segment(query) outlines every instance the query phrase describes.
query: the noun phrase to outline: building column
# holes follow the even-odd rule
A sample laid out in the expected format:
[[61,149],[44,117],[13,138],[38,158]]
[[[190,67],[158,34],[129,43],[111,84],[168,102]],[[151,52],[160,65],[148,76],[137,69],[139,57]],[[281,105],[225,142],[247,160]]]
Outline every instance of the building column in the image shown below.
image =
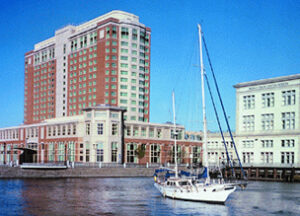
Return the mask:
[[226,168],[226,166],[224,170],[225,170],[224,176],[226,177],[224,178],[228,178],[228,172]]
[[287,169],[283,168],[282,173],[282,178],[285,182],[286,180],[286,170]]
[[5,142],[3,143],[4,147],[4,159],[3,163],[6,164],[6,157],[7,153],[6,148],[6,143]]
[[66,141],[65,146],[65,164],[67,161],[67,152],[68,150],[67,145],[68,145]]
[[58,143],[56,142],[54,142],[54,161],[52,162],[57,162],[58,160],[58,154],[57,156],[58,150]]
[[256,168],[256,179],[260,178],[259,177],[259,168]]
[[273,179],[275,179],[276,181],[277,177],[277,169],[275,167],[273,170]]
[[290,178],[290,182],[294,182],[295,170],[294,166],[293,168],[292,166]]
[[268,169],[266,167],[264,170],[264,177],[267,178],[268,176]]

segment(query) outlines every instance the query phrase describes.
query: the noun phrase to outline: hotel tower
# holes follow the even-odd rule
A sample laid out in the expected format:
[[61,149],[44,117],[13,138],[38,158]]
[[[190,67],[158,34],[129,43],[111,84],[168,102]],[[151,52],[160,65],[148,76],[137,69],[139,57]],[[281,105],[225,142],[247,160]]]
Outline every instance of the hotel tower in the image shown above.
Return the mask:
[[139,22],[139,17],[135,15],[121,11],[113,11],[77,26],[69,25],[55,31],[54,36],[34,45],[34,49],[25,54],[24,124],[38,123],[46,119],[82,114],[82,109],[100,104],[107,104],[113,106],[118,106],[127,110],[124,118],[131,121],[149,122],[150,84],[150,56],[151,30]]

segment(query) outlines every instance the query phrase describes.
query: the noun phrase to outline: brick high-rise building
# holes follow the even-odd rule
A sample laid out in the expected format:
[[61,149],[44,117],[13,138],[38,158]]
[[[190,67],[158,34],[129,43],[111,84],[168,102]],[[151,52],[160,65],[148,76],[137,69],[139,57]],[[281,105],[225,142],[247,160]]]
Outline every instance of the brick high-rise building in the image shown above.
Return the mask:
[[25,84],[24,107],[24,124],[36,123],[48,118],[77,115],[81,113],[83,108],[94,106],[98,104],[108,104],[128,109],[124,118],[129,120],[149,122],[150,84],[150,48],[151,30],[139,22],[139,17],[122,11],[113,11],[77,26],[69,25],[56,31],[54,36],[35,45],[33,50],[25,54]]

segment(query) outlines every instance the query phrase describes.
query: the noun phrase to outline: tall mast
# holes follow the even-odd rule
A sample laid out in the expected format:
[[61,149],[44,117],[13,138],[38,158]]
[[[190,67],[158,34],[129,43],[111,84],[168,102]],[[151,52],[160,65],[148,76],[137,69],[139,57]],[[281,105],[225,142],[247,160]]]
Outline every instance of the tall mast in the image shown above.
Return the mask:
[[175,148],[174,152],[175,156],[174,155],[175,163],[175,177],[178,178],[178,171],[177,156],[177,140],[175,139],[177,139],[176,135],[177,137],[176,128],[176,120],[175,105],[175,99],[174,90],[172,93],[173,110],[173,122],[174,130],[173,134],[174,138],[174,148]]
[[[207,129],[206,114],[205,109],[206,111],[205,104],[205,97],[204,78],[204,69],[202,51],[202,33],[200,24],[198,24],[199,41],[200,57],[201,78],[202,92],[202,103],[203,121],[203,163],[204,167],[208,168],[207,169],[207,173],[209,174],[209,171],[207,153]],[[209,177],[209,175],[208,174],[208,179]]]

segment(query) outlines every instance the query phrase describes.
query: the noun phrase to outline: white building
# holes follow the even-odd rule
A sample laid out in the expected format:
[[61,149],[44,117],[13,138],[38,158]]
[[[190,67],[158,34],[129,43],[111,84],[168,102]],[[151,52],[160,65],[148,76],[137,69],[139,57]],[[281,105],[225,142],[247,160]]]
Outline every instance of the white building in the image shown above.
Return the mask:
[[241,83],[235,85],[236,91],[236,137],[240,156],[244,164],[275,166],[292,166],[300,163],[300,144],[299,146],[300,132],[300,74],[280,77],[254,81]]

